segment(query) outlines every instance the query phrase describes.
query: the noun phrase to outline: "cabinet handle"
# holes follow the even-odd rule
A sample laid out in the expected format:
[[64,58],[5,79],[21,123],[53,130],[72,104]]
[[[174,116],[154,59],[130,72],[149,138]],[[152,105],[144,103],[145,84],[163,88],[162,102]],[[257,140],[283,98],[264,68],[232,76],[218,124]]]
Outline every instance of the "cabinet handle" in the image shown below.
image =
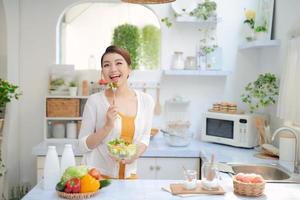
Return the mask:
[[155,169],[154,168],[153,166],[150,166],[150,169],[151,171]]
[[156,166],[156,170],[158,171],[162,168],[160,166]]

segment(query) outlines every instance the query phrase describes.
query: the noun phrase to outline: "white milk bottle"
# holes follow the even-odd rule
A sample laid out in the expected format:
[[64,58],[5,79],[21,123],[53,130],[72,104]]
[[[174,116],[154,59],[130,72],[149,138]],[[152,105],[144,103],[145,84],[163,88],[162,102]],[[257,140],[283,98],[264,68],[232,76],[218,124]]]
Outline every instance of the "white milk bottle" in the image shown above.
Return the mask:
[[60,176],[60,172],[59,161],[55,146],[48,146],[48,149],[45,162],[44,173],[44,189],[47,190],[55,190],[55,187],[56,185],[59,181]]
[[75,166],[75,159],[71,144],[65,144],[61,160],[61,174],[62,176],[65,170],[66,169],[71,166]]

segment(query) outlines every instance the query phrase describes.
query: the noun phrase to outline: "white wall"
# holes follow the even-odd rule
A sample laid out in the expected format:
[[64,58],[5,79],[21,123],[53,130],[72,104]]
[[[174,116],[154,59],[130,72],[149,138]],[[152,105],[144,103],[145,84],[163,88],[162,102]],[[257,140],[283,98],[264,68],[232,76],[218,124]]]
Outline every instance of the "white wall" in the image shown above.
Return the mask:
[[[6,162],[6,166],[8,170],[7,175],[8,180],[6,180],[4,186],[7,193],[10,186],[19,184],[20,155],[20,133],[19,129],[21,128],[19,119],[19,106],[17,101],[13,101],[7,105],[6,109],[5,124],[3,132],[4,133],[5,149],[5,153],[4,158]],[[7,44],[6,48],[7,52],[7,60],[6,79],[13,84],[20,85],[19,80],[19,52],[20,48],[19,39],[19,4],[18,0],[3,0],[5,17],[6,21],[6,30]]]
[[1,0],[0,3],[0,78],[6,78],[7,70],[6,62],[7,58],[6,39],[6,21],[5,17],[3,1]]
[[[20,54],[19,58],[20,68],[20,84],[23,94],[20,104],[20,121],[19,125],[20,135],[20,164],[21,182],[28,182],[35,183],[35,158],[31,153],[31,147],[41,142],[43,137],[43,133],[44,97],[47,93],[48,65],[55,63],[55,30],[57,21],[62,11],[76,0],[54,0],[50,1],[28,0],[24,0],[20,1],[20,11],[17,6],[10,2],[18,2],[18,0],[13,1],[5,0],[6,6],[14,6],[15,10],[8,10],[8,14],[14,18],[8,18],[8,24],[17,24],[16,13],[20,13],[20,42],[19,46]],[[199,123],[201,117],[201,113],[207,109],[214,101],[222,100],[235,101],[244,109],[244,105],[240,102],[240,95],[246,83],[255,79],[258,74],[264,71],[271,71],[275,73],[279,73],[282,61],[279,55],[286,50],[284,45],[276,50],[258,50],[238,51],[237,48],[239,40],[240,27],[243,17],[243,8],[251,5],[251,1],[242,1],[238,0],[224,1],[220,0],[218,6],[219,13],[222,18],[222,22],[218,25],[218,40],[223,49],[223,53],[224,69],[233,69],[233,73],[227,78],[207,77],[164,77],[162,81],[161,98],[161,104],[175,93],[180,94],[192,100],[191,107],[192,128],[195,133],[199,133],[201,127]],[[196,43],[199,39],[198,25],[186,23],[176,23],[170,30],[162,24],[162,68],[167,68],[170,66],[172,55],[174,51],[183,51],[187,57],[195,54]],[[290,0],[288,5],[284,0],[277,0],[276,34],[276,38],[283,39],[285,32],[281,29],[286,29],[289,23],[285,24],[286,20],[290,23],[292,21],[296,22],[300,15],[298,14],[299,4],[297,0]],[[153,5],[151,7],[156,13],[159,18],[171,15],[171,8],[167,5]],[[8,45],[12,44],[16,45],[15,41],[8,40]],[[13,57],[9,57],[11,62]],[[11,29],[9,33],[13,33]]]

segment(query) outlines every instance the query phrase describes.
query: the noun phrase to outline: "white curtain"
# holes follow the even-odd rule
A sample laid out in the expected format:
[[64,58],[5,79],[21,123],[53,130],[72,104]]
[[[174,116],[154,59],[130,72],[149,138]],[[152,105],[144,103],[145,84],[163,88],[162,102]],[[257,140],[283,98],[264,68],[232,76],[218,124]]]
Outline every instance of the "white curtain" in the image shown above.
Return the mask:
[[283,72],[280,85],[280,89],[278,105],[277,114],[281,119],[295,123],[300,124],[300,36],[289,40],[288,49],[286,60],[286,64],[283,68]]

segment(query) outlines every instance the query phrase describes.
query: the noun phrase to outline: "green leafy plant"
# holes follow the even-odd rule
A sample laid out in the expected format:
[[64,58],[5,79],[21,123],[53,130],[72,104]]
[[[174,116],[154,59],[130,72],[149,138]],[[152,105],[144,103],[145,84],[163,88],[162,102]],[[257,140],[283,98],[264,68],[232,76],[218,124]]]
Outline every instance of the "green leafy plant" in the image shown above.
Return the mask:
[[148,70],[149,69],[157,69],[159,65],[160,51],[160,31],[156,26],[150,25],[146,25],[148,26],[143,27],[142,32],[142,58],[141,60]]
[[165,17],[161,19],[162,24],[163,22],[169,29],[172,25],[172,22],[171,22],[169,17]]
[[57,89],[65,84],[65,82],[63,78],[57,78],[50,81],[50,90],[57,90]]
[[190,12],[190,16],[194,16],[200,19],[206,20],[210,17],[214,16],[217,6],[216,2],[208,0],[205,0],[204,3],[199,3],[197,7],[192,11]]
[[269,73],[264,73],[266,74],[260,74],[258,78],[253,82],[248,83],[245,88],[245,93],[241,95],[242,99],[243,102],[246,103],[249,108],[250,112],[252,113],[261,108],[263,108],[276,103],[276,97],[278,96],[279,92],[279,82],[277,77],[273,74]]
[[0,113],[0,117],[3,117],[4,115],[4,109],[7,103],[11,102],[12,99],[17,99],[18,101],[20,94],[21,96],[21,92],[18,91],[18,86],[15,85],[10,83],[7,81],[0,78]]
[[141,38],[141,35],[138,27],[134,25],[128,24],[124,24],[119,26],[114,29],[113,38],[112,44],[118,46],[119,46],[127,50],[130,54],[132,62],[132,69],[137,69],[140,59]]
[[255,28],[255,32],[267,32],[267,30],[266,26],[258,26]]
[[205,55],[207,55],[215,51],[218,46],[216,45],[212,45],[214,46],[205,46],[201,47],[202,53]]
[[70,81],[69,83],[69,87],[77,87],[77,83],[74,81]]

